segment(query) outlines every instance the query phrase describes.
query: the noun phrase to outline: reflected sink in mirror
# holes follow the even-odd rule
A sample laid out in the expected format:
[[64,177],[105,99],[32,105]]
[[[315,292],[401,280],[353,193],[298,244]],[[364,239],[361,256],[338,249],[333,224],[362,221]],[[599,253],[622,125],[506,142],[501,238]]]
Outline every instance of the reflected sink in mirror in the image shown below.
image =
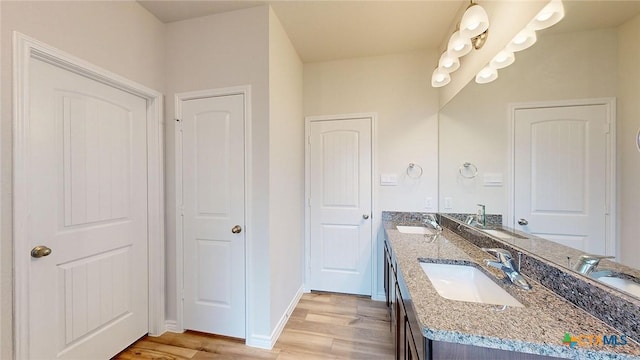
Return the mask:
[[396,226],[396,228],[400,233],[409,234],[415,234],[430,235],[434,234],[434,230],[421,226]]
[[514,239],[512,238],[521,239],[527,239],[527,237],[522,236],[513,232],[500,228],[501,229],[495,228],[492,228],[488,229],[479,229],[482,231],[490,235],[497,237],[501,239]]
[[443,264],[429,263],[420,261],[420,264],[423,270],[440,296],[452,300],[472,302],[497,305],[505,305],[515,307],[523,307],[523,305],[476,267],[465,265]]
[[615,275],[598,276],[593,274],[590,276],[601,282],[618,289],[626,292],[637,297],[640,297],[640,284],[632,280],[627,279],[615,276]]

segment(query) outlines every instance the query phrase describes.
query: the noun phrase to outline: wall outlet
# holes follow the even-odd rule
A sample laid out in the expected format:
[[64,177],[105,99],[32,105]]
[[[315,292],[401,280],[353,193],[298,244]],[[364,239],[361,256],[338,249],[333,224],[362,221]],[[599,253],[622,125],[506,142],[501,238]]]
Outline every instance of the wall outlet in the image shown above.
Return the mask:
[[444,200],[444,206],[445,210],[449,210],[453,208],[453,201],[451,197],[445,197]]
[[433,210],[433,198],[431,197],[426,197],[425,202],[425,209],[429,210]]

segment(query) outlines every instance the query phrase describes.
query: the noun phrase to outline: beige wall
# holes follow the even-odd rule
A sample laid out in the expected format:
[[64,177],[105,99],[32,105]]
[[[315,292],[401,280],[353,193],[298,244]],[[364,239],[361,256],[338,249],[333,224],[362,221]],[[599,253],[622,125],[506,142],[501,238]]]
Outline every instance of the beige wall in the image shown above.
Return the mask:
[[640,237],[640,223],[637,218],[640,213],[640,154],[636,146],[636,139],[640,126],[640,69],[638,65],[640,57],[640,16],[637,16],[621,26],[618,35],[618,56],[619,60],[618,77],[619,87],[618,91],[617,114],[618,177],[619,207],[619,252],[622,263],[640,269]]
[[[438,55],[434,52],[421,51],[391,55],[351,59],[327,62],[304,64],[304,116],[374,112],[378,114],[377,121],[376,171],[374,175],[374,231],[380,227],[380,214],[381,210],[426,211],[425,201],[428,196],[433,200],[433,211],[437,209],[438,188],[437,184],[438,152],[437,128],[438,94],[430,85],[431,68],[427,65],[435,63]],[[418,164],[424,169],[424,173],[419,180],[407,178],[405,172],[410,162]],[[380,186],[379,176],[383,173],[398,174],[398,186]],[[375,295],[380,295],[383,291],[379,288]]]
[[[506,214],[508,195],[508,175],[507,163],[509,150],[508,141],[508,104],[514,103],[609,97],[615,97],[617,90],[616,70],[617,66],[617,37],[615,28],[593,31],[544,36],[533,47],[516,54],[516,62],[511,66],[499,71],[499,78],[492,83],[481,85],[471,82],[440,112],[440,211],[447,212],[476,213],[478,203],[485,204],[488,213]],[[476,179],[463,181],[458,174],[459,167],[467,161],[476,165],[479,171]],[[504,187],[483,187],[483,176],[487,173],[503,174]],[[453,208],[447,210],[444,206],[444,197],[452,198]]]
[[11,321],[12,303],[12,238],[11,175],[12,159],[12,32],[16,30],[148,87],[160,91],[164,91],[163,70],[164,25],[134,1],[111,2],[13,2],[1,1],[0,5],[1,21],[1,117],[0,130],[1,152],[0,167],[1,175],[0,258],[1,262],[0,311],[0,359],[10,359],[12,350],[12,325]]
[[[166,52],[166,73],[167,120],[174,118],[174,97],[176,92],[181,92],[246,85],[251,85],[251,170],[252,182],[249,186],[251,195],[249,199],[251,219],[246,225],[252,235],[247,240],[248,261],[246,279],[250,285],[246,300],[249,311],[248,341],[255,339],[263,340],[269,337],[271,332],[270,319],[271,275],[269,254],[270,250],[269,225],[270,221],[269,204],[270,199],[269,176],[270,165],[269,124],[269,6],[263,6],[171,23],[167,25]],[[167,270],[167,320],[176,319],[177,306],[175,297],[176,289],[175,248],[176,244],[175,209],[175,127],[173,121],[167,121],[166,132],[166,164]]]
[[270,9],[269,16],[269,108],[270,112],[269,133],[269,191],[270,195],[269,212],[269,226],[271,277],[271,324],[272,332],[283,318],[291,301],[302,286],[303,280],[304,210],[304,121],[302,105],[303,101],[303,65],[274,11]]

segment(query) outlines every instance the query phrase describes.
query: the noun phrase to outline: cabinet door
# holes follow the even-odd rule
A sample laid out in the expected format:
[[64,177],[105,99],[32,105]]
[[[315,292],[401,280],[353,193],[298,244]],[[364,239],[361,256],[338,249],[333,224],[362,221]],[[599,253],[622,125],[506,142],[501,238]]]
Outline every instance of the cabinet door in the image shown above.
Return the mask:
[[395,340],[396,348],[396,359],[401,360],[406,359],[406,322],[407,324],[406,314],[402,300],[401,294],[398,287],[396,282],[395,286],[397,297],[395,303],[397,311],[396,312],[396,342]]
[[413,336],[408,319],[406,317],[405,326],[405,341],[406,345],[405,346],[406,353],[405,360],[420,360],[416,346],[413,339]]
[[391,306],[390,305],[390,269],[390,265],[391,265],[389,253],[387,245],[385,240],[384,249],[384,287],[387,307]]

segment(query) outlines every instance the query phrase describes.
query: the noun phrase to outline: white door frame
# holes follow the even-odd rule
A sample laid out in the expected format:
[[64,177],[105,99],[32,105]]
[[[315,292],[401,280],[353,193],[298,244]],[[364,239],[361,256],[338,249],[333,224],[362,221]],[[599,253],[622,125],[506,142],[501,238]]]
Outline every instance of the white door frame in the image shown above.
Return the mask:
[[617,218],[616,173],[616,98],[595,98],[593,99],[582,99],[553,101],[518,103],[508,104],[508,129],[509,135],[508,168],[509,180],[507,217],[504,221],[511,222],[508,226],[513,226],[515,219],[515,125],[515,116],[516,110],[527,109],[534,109],[556,107],[582,106],[593,105],[606,105],[608,124],[606,166],[606,198],[605,243],[606,255],[612,255],[620,257],[617,235],[618,222]]
[[371,262],[372,266],[371,277],[371,295],[373,300],[384,300],[384,296],[380,297],[378,290],[378,272],[380,265],[377,260],[378,256],[378,248],[376,243],[377,237],[377,230],[380,226],[381,220],[377,214],[377,203],[378,199],[374,174],[377,174],[377,158],[376,154],[377,142],[377,113],[362,113],[335,115],[311,116],[305,117],[305,245],[305,264],[303,290],[308,293],[311,289],[309,288],[311,256],[310,247],[310,225],[311,223],[309,205],[311,184],[310,181],[310,141],[311,122],[344,120],[370,118],[371,122],[371,199],[372,203],[371,214],[372,223],[371,240]]
[[[244,193],[245,197],[244,204],[244,223],[251,224],[251,186],[251,110],[251,85],[177,93],[174,98],[175,104],[175,120],[182,119],[182,102],[185,101],[219,96],[236,95],[243,95],[244,107],[244,170],[245,174],[244,185]],[[182,188],[183,184],[181,131],[177,130],[175,134],[175,142],[176,186],[175,190],[176,198],[176,291],[176,298],[177,310],[175,331],[184,332],[183,312],[184,266],[183,262],[184,258],[183,248],[184,240],[183,236],[182,207],[183,199]],[[247,225],[243,231],[245,235],[245,300],[250,299],[252,293],[249,284],[252,264],[249,260],[251,256],[251,237],[252,231],[251,226]],[[250,301],[245,301],[245,341],[249,341],[248,334],[251,322],[249,310]]]
[[27,170],[26,166],[29,152],[28,135],[30,119],[29,109],[30,103],[29,80],[31,59],[37,59],[82,76],[146,99],[147,103],[147,127],[148,255],[149,317],[148,330],[150,335],[161,335],[165,330],[164,229],[163,137],[162,102],[162,94],[20,33],[14,31],[13,36],[13,193],[14,289],[13,305],[14,313],[14,328],[15,344],[14,355],[16,359],[26,358],[29,351],[29,285],[30,257],[24,255],[31,251],[27,236],[27,188],[26,184]]

